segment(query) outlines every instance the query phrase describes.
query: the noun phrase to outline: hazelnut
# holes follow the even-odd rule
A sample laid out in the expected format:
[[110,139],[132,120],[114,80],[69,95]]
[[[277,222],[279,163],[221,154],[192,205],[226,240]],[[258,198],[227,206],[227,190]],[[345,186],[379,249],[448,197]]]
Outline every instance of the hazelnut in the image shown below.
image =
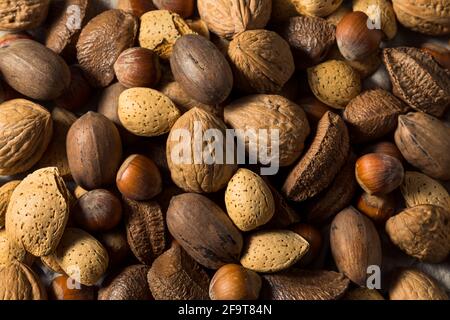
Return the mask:
[[83,285],[79,283],[65,275],[60,275],[54,279],[51,283],[49,290],[49,297],[54,300],[94,300],[94,287],[88,286]]
[[145,13],[149,11],[154,10],[155,8],[151,0],[118,0],[117,7],[117,9],[120,9],[128,13],[130,13],[139,18]]
[[114,70],[118,80],[124,86],[128,88],[137,87],[153,87],[160,81],[161,73],[158,56],[151,50],[145,48],[135,47],[126,50],[120,54],[114,65]]
[[96,189],[88,192],[78,199],[73,214],[75,223],[87,231],[106,231],[112,229],[120,222],[122,215],[122,206],[120,200],[113,194],[110,191],[102,189]]
[[364,149],[364,154],[371,153],[380,153],[384,154],[389,155],[396,158],[401,162],[405,161],[400,151],[397,146],[393,143],[388,141],[382,141],[375,144],[371,145]]
[[389,155],[378,153],[372,153],[362,156],[357,160],[355,170],[357,180],[362,189],[371,195],[376,194],[386,194],[391,192],[401,185],[404,175],[404,168],[399,160]]
[[210,283],[209,292],[210,298],[213,300],[257,300],[261,289],[261,279],[258,274],[239,265],[235,264],[226,264],[216,271]]
[[338,23],[336,30],[336,38],[339,49],[342,55],[349,60],[360,60],[365,58],[376,52],[379,48],[381,41],[383,37],[383,33],[379,30],[368,27],[368,17],[365,13],[356,11],[348,14]]
[[193,14],[194,8],[194,0],[153,0],[153,3],[158,9],[163,10],[168,10],[175,13],[179,14],[181,17],[185,18],[189,17]]
[[155,163],[150,159],[142,155],[135,154],[128,157],[123,163],[118,171],[116,181],[119,191],[127,198],[137,201],[149,200],[161,192],[162,186],[162,180],[160,172]]
[[79,66],[74,65],[70,67],[71,77],[71,81],[68,89],[58,98],[55,101],[56,106],[63,108],[67,110],[76,110],[85,107],[91,97],[92,89],[89,84],[87,80],[84,78],[82,70]]
[[386,222],[395,212],[395,197],[391,194],[379,195],[379,196],[367,194],[365,191],[360,197],[357,202],[357,209],[373,220],[374,222],[382,224]]
[[316,228],[309,224],[300,223],[291,227],[291,230],[303,237],[309,244],[309,249],[303,258],[299,261],[298,266],[305,266],[309,264],[313,261],[319,256],[322,246],[322,236],[320,232]]

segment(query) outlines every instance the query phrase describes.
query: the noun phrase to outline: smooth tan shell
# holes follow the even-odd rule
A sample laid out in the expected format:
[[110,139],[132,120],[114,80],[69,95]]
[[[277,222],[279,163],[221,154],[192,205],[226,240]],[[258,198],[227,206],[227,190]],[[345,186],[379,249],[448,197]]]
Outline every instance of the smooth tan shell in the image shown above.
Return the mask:
[[69,192],[66,187],[64,182],[59,173],[58,169],[54,167],[40,169],[27,176],[16,188],[11,197],[6,216],[6,228],[9,239],[24,246],[27,251],[36,256],[41,256],[49,254],[55,250],[64,231],[69,215],[70,206],[69,199]]
[[20,182],[20,180],[15,180],[13,181],[7,182],[7,183],[0,187],[0,229],[2,229],[5,225],[5,217],[8,205],[11,197],[14,190]]
[[0,2],[0,30],[21,31],[36,28],[44,21],[47,16],[50,0],[4,0]]
[[421,271],[411,268],[399,270],[392,280],[389,289],[389,298],[392,300],[448,300],[449,298],[444,289],[438,285],[435,279]]
[[329,60],[313,67],[308,68],[308,80],[310,88],[316,97],[321,101],[331,107],[339,109],[344,109],[349,101],[357,96],[361,91],[361,81],[358,73],[344,61],[333,60]]
[[445,35],[450,33],[450,5],[448,0],[436,0],[432,1],[426,0],[393,0],[393,8],[400,23],[406,27],[425,34],[438,36],[439,35]]
[[228,214],[235,225],[242,231],[249,231],[267,223],[273,217],[275,210],[274,200],[270,189],[261,177],[247,169],[239,169],[231,179],[228,184],[225,194],[225,202]]
[[406,204],[408,208],[414,207],[420,205],[427,204],[439,206],[449,211],[450,211],[450,195],[442,184],[424,174],[419,172],[406,171],[403,183],[401,186],[401,190]]
[[45,289],[38,276],[28,267],[24,264],[16,261],[4,267],[0,268],[0,300],[46,300],[47,297]]
[[[353,11],[360,11],[366,13],[366,14],[372,22],[380,23],[381,29],[384,32],[388,39],[392,39],[396,36],[397,32],[397,27],[396,16],[392,6],[391,2],[386,0],[353,0]],[[374,26],[378,26],[375,23]]]
[[159,136],[170,131],[171,128],[179,117],[180,113],[176,106],[168,97],[156,90],[148,88],[132,88],[124,91],[119,95],[118,114],[119,118],[123,126],[129,131],[136,135],[148,137]]
[[[230,104],[224,108],[224,122],[234,129],[245,130],[254,130],[257,132],[261,129],[265,130],[279,129],[279,162],[280,166],[286,166],[290,165],[298,159],[303,150],[305,141],[310,132],[310,127],[305,113],[301,107],[287,99],[278,95],[250,95],[237,100]],[[247,151],[251,150],[249,142],[245,137],[239,137],[239,132],[235,132],[242,143],[245,143]],[[272,149],[268,145],[267,154],[271,154]]]
[[105,272],[108,266],[108,253],[98,240],[83,230],[75,228],[67,228],[56,250],[52,255],[54,255],[55,261],[68,276],[74,279],[78,282],[87,286],[91,286],[98,282]]
[[165,59],[169,59],[172,52],[172,49],[177,39],[186,34],[197,34],[191,30],[189,26],[178,14],[165,10],[154,10],[146,13],[141,17],[141,23],[139,35],[139,42],[140,46],[152,50],[157,53],[160,58]]
[[246,30],[255,29],[263,29],[269,20],[270,18],[272,6],[272,0],[197,0],[197,6],[201,17],[205,22],[210,30],[221,37],[227,38],[231,38],[235,35]]
[[[199,108],[193,108],[181,116],[176,122],[172,128],[167,141],[166,156],[172,179],[177,186],[188,192],[195,192],[199,193],[206,192],[215,192],[225,187],[237,168],[235,164],[218,163],[210,164],[205,163],[196,164],[194,159],[195,145],[194,124],[200,124],[199,132],[203,135],[206,130],[213,129],[219,130],[225,136],[226,125],[217,117]],[[171,159],[174,155],[179,156],[175,153],[180,142],[183,147],[191,148],[191,154],[185,163],[177,163]],[[178,129],[183,129],[188,130],[191,136],[190,139],[182,139],[181,143],[175,135]],[[224,147],[224,159],[226,159],[225,144]]]
[[251,234],[246,240],[240,262],[246,268],[258,272],[277,272],[288,268],[293,265],[303,257],[309,249],[309,243],[299,235],[291,231],[285,230],[275,230],[271,231],[262,231]]
[[420,205],[412,208],[406,209],[388,220],[386,224],[386,231],[392,242],[409,255],[423,261],[433,263],[439,263],[444,261],[450,253],[450,212],[440,207],[431,205]]
[[43,107],[30,101],[23,99],[15,99],[5,102],[0,105],[0,175],[12,175],[26,171],[32,167],[42,156],[46,149],[51,139],[53,131],[53,125],[50,113]]
[[51,114],[53,122],[53,135],[49,145],[42,157],[36,165],[37,168],[53,167],[57,167],[61,175],[64,179],[68,179],[71,177],[70,168],[68,162],[66,150],[66,139],[70,126],[75,122],[77,118],[73,113],[61,108],[55,107]]

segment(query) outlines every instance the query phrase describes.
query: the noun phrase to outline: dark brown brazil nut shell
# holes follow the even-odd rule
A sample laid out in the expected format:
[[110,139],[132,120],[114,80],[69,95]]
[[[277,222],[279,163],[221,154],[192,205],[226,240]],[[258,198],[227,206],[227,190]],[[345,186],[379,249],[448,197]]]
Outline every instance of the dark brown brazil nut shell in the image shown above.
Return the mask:
[[294,269],[275,274],[267,274],[262,276],[263,280],[263,286],[261,296],[263,300],[336,300],[343,296],[349,284],[349,281],[343,274],[331,271],[325,271],[319,270],[315,271]]
[[444,113],[450,104],[450,71],[443,69],[434,61],[432,57],[418,48],[402,47],[397,48],[388,48],[383,50],[383,59],[390,77],[393,88],[393,93],[411,107],[419,111],[422,111],[437,117],[441,117]]
[[83,70],[87,79],[93,87],[105,87],[111,83],[115,76],[113,66],[121,52],[133,46],[138,28],[138,21],[134,16],[121,10],[113,9],[104,12],[93,18],[82,30],[76,46],[77,48],[77,56],[79,63]]
[[136,201],[129,199],[123,198],[123,201],[125,213],[125,220],[127,235],[127,239],[131,250],[139,261],[145,264],[150,265],[159,255],[163,253],[166,247],[167,240],[163,213],[158,203],[154,201]]
[[242,235],[232,222],[226,213],[217,205],[214,202],[202,195],[191,193],[186,193],[173,197],[167,212],[167,223],[169,231],[172,235],[189,254],[198,262],[204,266],[211,269],[217,269],[228,263],[237,263],[242,249],[243,243]]
[[284,193],[289,199],[299,202],[315,196],[328,187],[332,182],[344,163],[349,151],[349,139],[347,127],[340,116],[331,112],[326,112],[319,122],[317,128],[317,132],[311,145],[302,158],[289,174],[284,184],[282,189]]
[[147,281],[147,274],[150,267],[145,265],[132,265],[127,267],[118,275],[113,279],[109,285],[101,289],[99,293],[99,300],[151,300],[152,296]]
[[153,296],[157,300],[209,300],[209,284],[210,280],[207,274],[198,263],[187,254],[180,245],[174,242],[169,250],[168,250],[155,260],[148,274],[148,283]]

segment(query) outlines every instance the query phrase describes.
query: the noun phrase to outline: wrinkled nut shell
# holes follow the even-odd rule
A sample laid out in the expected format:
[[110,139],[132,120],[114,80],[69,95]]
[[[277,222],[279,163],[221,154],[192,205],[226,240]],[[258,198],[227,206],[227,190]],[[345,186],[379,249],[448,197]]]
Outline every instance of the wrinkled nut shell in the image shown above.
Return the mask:
[[386,231],[392,242],[409,255],[426,262],[435,263],[443,262],[447,257],[450,251],[450,222],[449,224],[450,214],[448,210],[440,207],[431,205],[421,205],[406,209],[388,220],[386,224]]
[[18,180],[14,180],[7,183],[0,187],[0,229],[2,229],[5,225],[5,218],[8,205],[13,192],[18,185],[22,181]]
[[210,30],[221,37],[231,39],[237,34],[244,31],[252,29],[263,29],[269,20],[271,14],[272,4],[272,0],[252,0],[248,1],[240,0],[236,1],[230,0],[224,0],[220,1],[214,0],[199,0],[197,4],[200,16],[206,23]]
[[11,197],[6,216],[6,227],[8,238],[18,244],[23,245],[26,250],[35,256],[41,256],[49,254],[55,250],[63,234],[69,215],[70,206],[69,199],[69,193],[62,178],[60,176],[57,168],[51,167],[38,170],[26,177],[16,188]]
[[438,285],[435,279],[421,271],[411,268],[406,269],[402,269],[397,272],[391,282],[389,290],[389,298],[392,300],[448,300],[449,298],[444,289]]
[[275,210],[274,200],[271,191],[262,178],[248,169],[239,169],[229,182],[225,194],[225,201],[227,212],[231,219],[238,228],[243,231],[249,231],[267,223],[273,217]]
[[344,61],[330,60],[308,69],[308,80],[310,88],[316,97],[321,101],[331,107],[339,109],[344,109],[349,101],[359,94],[361,90],[361,81],[358,73]]
[[147,274],[150,268],[149,266],[143,265],[132,265],[125,268],[120,274],[115,277],[109,285],[101,289],[99,293],[99,300],[151,300],[152,296],[147,281]]
[[309,243],[302,237],[294,232],[286,230],[275,230],[273,231],[262,231],[252,234],[247,238],[240,261],[243,266],[250,270],[267,273],[272,272],[277,272],[289,268],[301,259],[309,249]]
[[0,229],[0,268],[9,265],[11,262],[16,261],[22,262],[30,267],[34,261],[34,257],[25,251],[25,250],[21,245],[9,240],[8,236],[5,229]]
[[38,276],[28,267],[24,264],[19,262],[14,262],[0,269],[0,296],[2,300],[46,300],[47,297],[45,289]]
[[419,172],[407,171],[402,185],[401,186],[401,191],[407,207],[410,208],[420,205],[427,204],[439,206],[447,210],[450,210],[450,196],[446,189],[437,181]]
[[145,13],[141,18],[139,37],[139,43],[141,47],[150,49],[157,53],[159,57],[166,60],[170,58],[173,46],[180,37],[187,34],[195,34],[195,32],[191,30],[187,23],[177,14],[166,10],[155,10]]
[[148,88],[132,88],[126,90],[119,95],[118,114],[121,123],[127,130],[138,136],[152,137],[161,135],[170,131],[175,122],[180,117],[180,112],[169,98],[163,94],[155,90]]
[[138,29],[138,21],[134,16],[121,10],[114,9],[105,11],[92,19],[82,30],[76,45],[77,51],[77,59],[89,83],[94,87],[105,87],[113,81],[115,75],[113,66],[122,51],[133,46]]
[[[247,151],[253,150],[258,147],[258,136],[255,146],[250,146],[249,141],[245,135],[246,130],[257,130],[265,129],[269,131],[274,128],[279,129],[279,166],[286,166],[291,165],[302,153],[305,141],[310,132],[310,127],[305,113],[302,108],[284,97],[276,95],[250,95],[237,100],[224,108],[224,119],[226,124],[237,130],[236,134],[238,139],[241,143],[245,143]],[[271,146],[267,146],[267,154],[271,154],[272,150]]]
[[6,30],[17,31],[33,29],[39,26],[44,21],[47,16],[50,0],[5,0],[0,3],[0,30]]
[[67,228],[56,250],[53,254],[57,262],[67,275],[83,285],[91,286],[98,282],[105,272],[108,265],[108,256],[107,252],[100,242],[83,230],[74,228]]
[[280,92],[282,88],[291,77],[295,70],[294,60],[288,43],[276,33],[268,30],[250,30],[241,33],[234,38],[231,42],[228,49],[228,55],[231,62],[235,78],[235,84],[239,90],[249,93],[275,93]]

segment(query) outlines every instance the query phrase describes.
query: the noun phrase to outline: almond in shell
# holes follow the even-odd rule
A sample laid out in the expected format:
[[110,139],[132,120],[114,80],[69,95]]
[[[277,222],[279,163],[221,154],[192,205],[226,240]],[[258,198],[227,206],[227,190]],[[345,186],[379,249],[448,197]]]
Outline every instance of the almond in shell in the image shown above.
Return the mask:
[[15,180],[8,182],[0,187],[0,229],[2,229],[5,225],[5,217],[8,205],[13,192],[20,182],[20,180]]

